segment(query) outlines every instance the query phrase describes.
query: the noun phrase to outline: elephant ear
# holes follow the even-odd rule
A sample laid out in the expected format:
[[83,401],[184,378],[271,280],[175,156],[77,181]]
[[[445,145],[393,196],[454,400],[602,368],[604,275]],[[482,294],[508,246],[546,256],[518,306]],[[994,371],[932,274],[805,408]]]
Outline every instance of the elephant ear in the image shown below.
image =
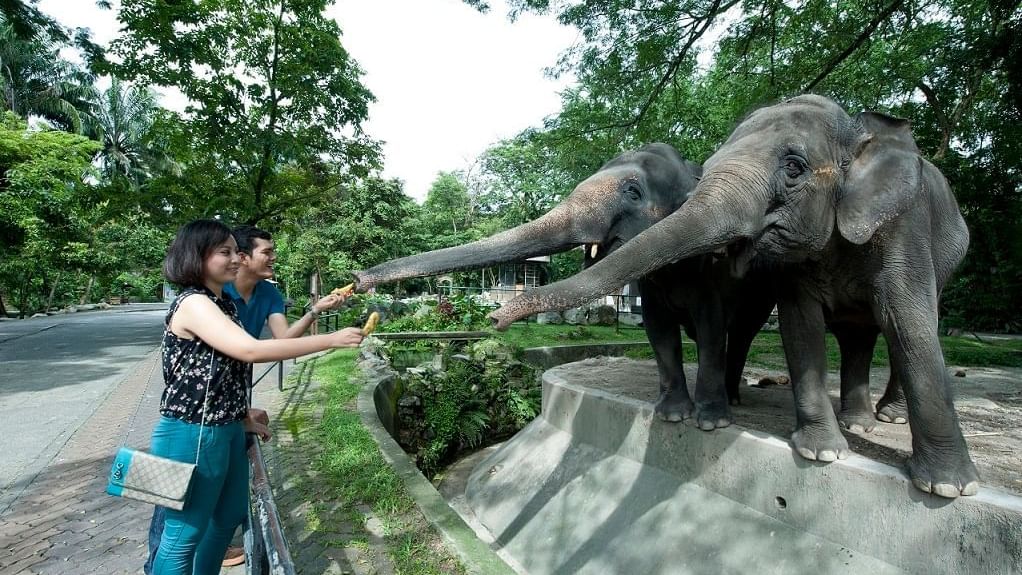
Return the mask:
[[872,112],[863,112],[856,119],[863,131],[846,173],[837,206],[837,225],[843,237],[855,244],[862,244],[868,241],[880,226],[896,218],[912,206],[921,191],[921,160],[918,149],[912,137],[908,121]]

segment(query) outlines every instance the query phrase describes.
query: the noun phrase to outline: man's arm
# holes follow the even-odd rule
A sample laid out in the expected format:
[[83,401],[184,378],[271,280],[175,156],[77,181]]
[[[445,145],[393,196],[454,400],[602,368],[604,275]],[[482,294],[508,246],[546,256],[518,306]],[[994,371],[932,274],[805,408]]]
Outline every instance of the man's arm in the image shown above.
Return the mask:
[[309,311],[289,326],[286,317],[283,313],[272,313],[266,320],[274,339],[283,339],[301,337],[317,319],[320,313],[338,307],[347,297],[337,295],[328,295],[315,303]]

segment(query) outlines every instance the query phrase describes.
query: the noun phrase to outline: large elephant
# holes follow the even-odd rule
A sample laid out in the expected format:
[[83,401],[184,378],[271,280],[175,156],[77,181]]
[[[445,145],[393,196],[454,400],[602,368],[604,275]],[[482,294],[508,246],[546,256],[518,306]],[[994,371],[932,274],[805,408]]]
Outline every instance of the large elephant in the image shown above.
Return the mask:
[[906,121],[867,111],[853,119],[829,98],[807,95],[755,111],[737,127],[723,146],[704,164],[704,175],[684,206],[591,268],[567,280],[527,292],[491,315],[499,327],[542,309],[566,308],[676,261],[725,249],[736,269],[769,268],[777,271],[779,320],[795,398],[797,422],[791,441],[798,453],[808,459],[827,461],[847,457],[848,449],[825,389],[825,325],[831,325],[843,341],[842,354],[861,367],[865,348],[879,330],[888,342],[893,378],[905,395],[913,449],[906,468],[916,488],[948,498],[977,493],[978,475],[959,427],[938,335],[938,290],[967,251],[969,235],[951,190],[940,172],[920,155]]
[[[737,402],[740,378],[749,346],[773,307],[774,301],[764,286],[731,278],[726,263],[710,255],[684,260],[638,279],[644,326],[657,361],[661,388],[655,410],[658,416],[671,422],[692,419],[703,429],[727,426],[732,420],[727,397]],[[394,260],[355,274],[359,291],[377,284],[512,261],[563,251],[585,245],[585,265],[592,265],[681,206],[703,171],[699,165],[685,160],[667,144],[650,144],[636,151],[621,154],[577,186],[570,196],[541,218],[474,243]],[[698,343],[699,365],[694,404],[688,392],[682,361],[680,326]]]

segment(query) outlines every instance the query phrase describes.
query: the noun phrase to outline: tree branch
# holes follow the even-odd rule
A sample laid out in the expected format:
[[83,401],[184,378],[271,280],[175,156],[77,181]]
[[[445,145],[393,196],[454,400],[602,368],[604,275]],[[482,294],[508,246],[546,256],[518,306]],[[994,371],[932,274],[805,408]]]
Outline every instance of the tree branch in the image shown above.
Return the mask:
[[903,0],[894,0],[891,4],[875,17],[852,43],[828,64],[819,75],[800,91],[807,92],[811,91],[845,60],[867,41],[872,33],[901,6]]

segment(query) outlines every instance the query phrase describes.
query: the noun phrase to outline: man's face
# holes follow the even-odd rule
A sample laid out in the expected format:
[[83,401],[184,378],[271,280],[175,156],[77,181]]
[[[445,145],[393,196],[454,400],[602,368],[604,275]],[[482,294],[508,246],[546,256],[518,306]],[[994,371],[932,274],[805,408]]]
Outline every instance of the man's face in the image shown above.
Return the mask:
[[262,279],[270,279],[274,276],[273,265],[276,259],[276,252],[272,241],[259,238],[255,238],[253,241],[252,255],[241,253],[241,264],[258,277]]

